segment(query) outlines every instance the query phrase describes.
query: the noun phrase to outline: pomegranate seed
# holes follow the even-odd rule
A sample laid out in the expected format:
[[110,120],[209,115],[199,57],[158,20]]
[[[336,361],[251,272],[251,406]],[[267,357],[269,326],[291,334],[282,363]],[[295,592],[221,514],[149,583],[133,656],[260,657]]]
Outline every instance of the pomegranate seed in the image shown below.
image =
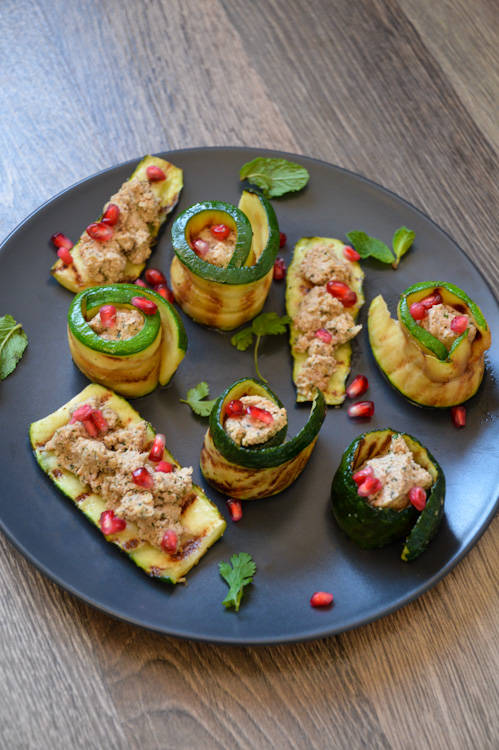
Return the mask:
[[82,421],[89,418],[95,410],[93,407],[88,404],[84,404],[79,407],[73,412],[72,417],[72,422],[78,421]]
[[333,595],[334,594],[322,591],[318,591],[313,594],[310,600],[311,607],[322,607],[329,606],[333,601]]
[[112,327],[116,325],[116,307],[110,304],[108,305],[103,305],[100,309],[100,319],[103,326],[107,328]]
[[68,249],[64,247],[60,247],[57,252],[57,256],[67,265],[71,265],[74,261],[73,257]]
[[200,256],[204,256],[209,252],[210,248],[209,244],[204,240],[200,238],[197,238],[192,241],[192,246],[195,252]]
[[226,416],[233,417],[242,415],[244,410],[244,406],[242,401],[238,399],[232,400],[226,405],[225,410]]
[[466,407],[462,405],[458,405],[451,408],[451,416],[452,422],[455,427],[462,428],[466,427]]
[[363,375],[357,375],[346,389],[346,393],[349,398],[356,398],[361,395],[367,391],[369,386],[368,379]]
[[100,525],[102,532],[106,535],[117,533],[125,529],[126,525],[126,521],[122,518],[116,517],[113,510],[108,510],[101,513],[100,520]]
[[222,241],[226,239],[229,235],[231,230],[227,225],[222,224],[218,224],[210,227],[210,232],[213,237],[218,240]]
[[344,258],[352,262],[354,262],[359,261],[361,257],[359,253],[353,248],[350,246],[345,246],[343,252]]
[[347,412],[348,416],[356,418],[369,418],[373,416],[374,412],[374,403],[371,401],[361,401],[355,403],[348,407]]
[[359,486],[363,484],[366,479],[374,476],[374,472],[371,466],[367,466],[355,473],[352,477],[353,481]]
[[315,337],[316,337],[322,341],[327,344],[331,343],[332,339],[332,334],[328,331],[326,329],[320,328],[322,329],[318,329],[315,333]]
[[357,294],[352,290],[350,290],[349,294],[343,299],[341,301],[344,307],[350,307],[354,306],[357,302]]
[[162,169],[155,165],[151,165],[146,168],[146,174],[148,179],[153,182],[158,181],[162,181],[166,179],[166,174]]
[[468,318],[465,314],[461,316],[457,316],[453,318],[450,324],[451,330],[459,334],[463,333],[468,327]]
[[242,518],[242,506],[240,501],[232,499],[228,499],[226,504],[231,517],[232,521],[237,522]]
[[246,411],[251,418],[256,419],[267,424],[272,424],[274,420],[272,414],[266,410],[260,408],[253,405],[248,405]]
[[93,239],[100,242],[105,242],[109,240],[113,237],[114,231],[112,227],[108,224],[102,222],[98,222],[89,225],[86,230],[88,235]]
[[155,470],[158,472],[167,473],[171,473],[173,470],[173,465],[170,463],[166,461],[160,461],[157,465]]
[[154,268],[150,268],[145,271],[145,278],[146,282],[152,286],[161,285],[167,285],[167,280],[164,274],[158,269]]
[[163,537],[161,542],[161,546],[163,550],[169,553],[176,553],[178,546],[178,539],[177,534],[171,529],[166,531]]
[[165,435],[158,433],[155,437],[151,450],[148,457],[150,461],[155,462],[160,462],[162,459],[165,446]]
[[157,310],[157,306],[155,302],[144,297],[137,296],[132,298],[131,299],[131,304],[139,309],[146,314],[149,315],[155,314]]
[[97,437],[98,435],[98,429],[91,416],[90,418],[82,420],[81,420],[86,430],[91,437]]
[[280,248],[284,246],[285,245],[287,241],[287,237],[285,233],[281,232],[279,234],[279,246]]
[[281,280],[285,277],[286,273],[286,267],[283,258],[277,257],[274,263],[273,274],[273,278],[276,280]]
[[105,418],[100,410],[96,409],[91,415],[90,420],[94,422],[95,426],[97,427],[99,431],[104,433],[109,430],[109,426]]
[[427,494],[425,490],[421,486],[417,486],[412,488],[409,492],[409,498],[410,502],[418,511],[422,511],[426,505]]
[[148,286],[144,281],[140,279],[136,279],[134,282],[135,285],[140,286],[144,288],[148,288]]
[[116,204],[110,203],[103,215],[101,220],[102,222],[111,226],[115,226],[118,222],[120,215],[120,209]]
[[382,489],[382,485],[379,479],[373,476],[371,476],[366,478],[364,482],[359,486],[357,492],[359,496],[364,497],[368,497],[378,492]]
[[133,483],[146,489],[150,489],[153,487],[154,481],[153,477],[146,468],[142,467],[142,468],[137,469],[132,472]]
[[160,294],[164,298],[170,303],[174,303],[174,296],[172,290],[165,284],[161,284],[153,286],[153,290]]
[[421,304],[422,304],[424,308],[428,310],[435,305],[440,304],[444,301],[441,296],[437,291],[421,300]]
[[427,308],[421,303],[416,302],[410,305],[409,311],[414,320],[418,321],[423,319],[428,313]]
[[53,245],[57,248],[65,248],[69,251],[73,246],[72,241],[66,236],[60,232],[55,232],[51,237],[51,241]]
[[357,296],[355,292],[349,288],[349,286],[343,282],[333,279],[328,282],[326,286],[327,291],[334,297],[339,299],[345,307],[352,307],[357,301]]

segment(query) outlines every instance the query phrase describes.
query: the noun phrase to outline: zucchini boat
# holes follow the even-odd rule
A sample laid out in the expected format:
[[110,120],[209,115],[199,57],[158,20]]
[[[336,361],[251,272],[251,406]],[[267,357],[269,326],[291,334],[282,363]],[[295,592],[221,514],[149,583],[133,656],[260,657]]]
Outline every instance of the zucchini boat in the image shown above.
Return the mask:
[[[346,450],[334,477],[331,492],[333,513],[342,531],[353,541],[364,549],[380,547],[406,537],[401,557],[405,561],[413,560],[425,551],[438,529],[444,510],[445,482],[443,471],[431,453],[416,439],[408,434],[387,428],[366,433],[356,438]],[[411,452],[415,463],[430,474],[432,483],[427,492],[426,505],[420,513],[409,501],[400,509],[372,505],[367,498],[359,495],[359,487],[352,477],[368,460],[387,455],[393,437],[402,437]]]
[[[156,242],[159,230],[177,203],[183,186],[183,171],[172,164],[158,157],[147,155],[137,166],[129,179],[122,187],[129,185],[132,180],[137,179],[147,184],[158,201],[158,212],[155,220],[147,223],[148,241],[149,248]],[[139,277],[145,266],[145,261],[134,262],[118,248],[113,247],[113,255],[117,252],[123,258],[118,274],[119,278],[100,278],[104,274],[98,273],[99,278],[95,278],[95,271],[90,270],[82,255],[82,239],[86,239],[87,231],[86,229],[70,251],[72,258],[72,264],[65,264],[62,259],[58,259],[52,267],[51,272],[54,278],[64,287],[75,293],[87,288],[110,283],[133,282]],[[164,173],[166,179],[159,179],[156,175],[151,181],[147,175],[147,169],[156,167]],[[129,215],[131,206],[129,197],[124,197],[125,216]],[[125,220],[120,218],[115,227],[115,231],[120,231]],[[96,242],[96,253],[102,246],[106,247],[109,242]],[[126,227],[128,235],[131,230]],[[101,221],[102,215],[97,221]],[[117,274],[113,271],[113,277]]]
[[[120,548],[141,568],[149,575],[167,582],[176,583],[197,563],[207,550],[224,532],[226,523],[216,507],[199,487],[192,485],[192,491],[181,508],[180,521],[183,528],[180,544],[175,552],[168,552],[140,538],[138,526],[132,521],[127,520],[125,529],[105,535],[107,540]],[[46,449],[46,445],[53,437],[56,431],[68,424],[75,407],[83,403],[99,403],[101,407],[112,409],[118,417],[120,427],[134,426],[142,422],[140,415],[121,397],[99,385],[92,384],[55,412],[32,424],[30,428],[30,440],[38,463],[61,491],[71,499],[93,524],[101,528],[101,515],[106,511],[107,505],[103,496],[81,481],[77,475],[60,465],[55,452]],[[162,458],[179,470],[179,465],[165,447]],[[151,444],[156,434],[149,424],[146,435]]]
[[250,378],[246,378],[235,382],[223,392],[216,402],[210,415],[209,428],[205,436],[200,461],[201,471],[209,483],[219,491],[237,499],[258,499],[279,493],[293,483],[304,469],[314,447],[326,413],[324,396],[317,390],[308,420],[295,437],[285,443],[286,426],[265,443],[251,447],[246,447],[235,442],[224,429],[228,405],[246,396],[259,396],[272,402],[281,409],[282,404],[274,393],[261,382]]
[[[380,294],[371,302],[368,318],[369,342],[378,365],[392,386],[414,404],[432,407],[450,407],[466,401],[475,394],[483,378],[485,351],[491,346],[491,334],[485,318],[479,308],[461,289],[450,283],[438,281],[430,281],[413,285],[402,293],[398,307],[398,321],[391,317],[384,299]],[[455,335],[453,343],[448,346],[419,324],[410,312],[414,305],[430,310],[437,304],[444,305],[443,314],[449,316],[448,308],[453,308],[457,317],[468,316],[469,324],[463,332]],[[432,302],[438,294],[439,303]],[[471,329],[477,331],[472,337]]]
[[[171,379],[186,353],[187,347],[187,338],[182,321],[172,305],[156,292],[131,284],[118,284],[84,290],[75,297],[69,309],[68,318],[68,338],[70,351],[76,366],[91,380],[114,390],[120,394],[132,398],[146,395],[160,385],[165,386]],[[101,306],[114,305],[117,311],[135,311],[135,315],[141,320],[141,328],[129,338],[122,338],[120,328],[115,328],[115,340],[104,338],[88,324],[97,319]],[[131,302],[137,297],[152,301],[157,309],[153,313],[145,314]]]
[[[299,348],[299,340],[301,333],[294,322],[304,301],[312,289],[326,286],[326,278],[317,277],[321,283],[315,284],[308,278],[304,277],[301,271],[303,262],[319,247],[328,250],[337,261],[332,263],[341,273],[344,267],[344,278],[348,279],[347,285],[356,298],[353,304],[349,303],[342,312],[349,313],[354,322],[364,301],[363,288],[364,273],[357,262],[345,259],[344,252],[346,245],[337,239],[318,237],[306,237],[299,240],[294,249],[293,259],[288,269],[286,279],[286,310],[292,321],[290,325],[290,344],[293,361],[293,379],[297,388],[297,402],[311,401],[313,397],[312,390],[308,385],[312,382],[306,373],[305,378],[306,383],[304,387],[300,385],[300,376],[303,376],[310,363],[308,352]],[[345,385],[350,369],[351,354],[352,350],[349,339],[335,346],[331,356],[336,362],[334,370],[325,381],[325,385],[320,388],[328,405],[336,406],[342,404],[345,398]]]
[[[219,202],[207,202],[195,204],[182,213],[175,221],[172,228],[172,241],[175,254],[171,267],[171,286],[177,302],[184,311],[197,322],[223,330],[232,330],[256,316],[262,309],[269,291],[273,276],[273,267],[279,246],[279,230],[275,213],[269,201],[262,195],[244,190],[238,207]],[[217,225],[226,226],[236,234],[236,243],[226,267],[209,262],[198,255],[193,248],[193,242],[202,230]]]

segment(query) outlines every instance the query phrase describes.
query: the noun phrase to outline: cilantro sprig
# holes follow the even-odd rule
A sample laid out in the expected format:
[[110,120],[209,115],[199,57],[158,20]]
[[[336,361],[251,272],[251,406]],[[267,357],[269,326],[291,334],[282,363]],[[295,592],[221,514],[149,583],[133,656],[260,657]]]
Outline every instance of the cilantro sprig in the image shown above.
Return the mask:
[[28,343],[27,335],[22,329],[22,325],[16,322],[12,316],[8,314],[0,318],[0,380],[6,378],[15,368],[18,362],[21,358]]
[[277,197],[289,192],[300,190],[308,183],[310,175],[306,168],[298,164],[282,158],[272,158],[258,157],[243,165],[240,170],[240,180],[245,179],[260,188],[267,198]]
[[235,346],[239,351],[244,351],[250,347],[256,335],[256,340],[254,352],[254,362],[257,375],[264,382],[268,382],[261,374],[259,370],[257,361],[259,344],[262,336],[269,335],[275,335],[285,333],[286,327],[291,321],[290,317],[286,315],[280,317],[275,312],[263,313],[253,319],[251,326],[243,329],[235,334],[231,339],[231,344]]
[[238,554],[234,554],[230,559],[232,566],[228,563],[224,562],[219,562],[219,572],[229,586],[229,591],[222,603],[226,608],[233,607],[238,611],[244,591],[244,587],[251,583],[256,570],[256,565],[251,556],[247,553],[243,552]]
[[392,242],[393,251],[384,243],[381,240],[371,237],[362,231],[352,231],[345,233],[351,243],[362,258],[372,257],[384,263],[391,264],[394,269],[397,268],[403,255],[410,249],[415,238],[415,232],[402,225],[400,228],[395,231]]
[[188,391],[187,394],[186,399],[180,399],[180,402],[189,404],[193,412],[202,417],[209,417],[215,403],[216,399],[206,401],[204,400],[209,394],[209,386],[206,381],[202,381]]

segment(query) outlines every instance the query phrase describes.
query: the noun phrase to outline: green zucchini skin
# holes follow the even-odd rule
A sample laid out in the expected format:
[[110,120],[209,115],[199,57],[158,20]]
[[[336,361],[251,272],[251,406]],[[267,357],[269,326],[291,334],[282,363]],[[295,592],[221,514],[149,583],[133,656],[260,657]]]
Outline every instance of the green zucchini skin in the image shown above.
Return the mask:
[[[331,491],[332,507],[335,518],[342,531],[355,543],[362,548],[367,549],[382,547],[407,536],[401,558],[405,561],[413,560],[425,551],[437,531],[444,511],[445,479],[442,469],[430,452],[415,438],[406,433],[386,428],[381,430],[375,430],[359,436],[346,449],[333,479]],[[417,462],[429,471],[434,481],[423,512],[419,512],[411,505],[400,511],[389,508],[372,507],[365,498],[358,495],[357,486],[352,477],[360,465],[368,458],[373,458],[387,447],[393,435],[400,435],[405,439]]]
[[273,439],[259,448],[249,448],[237,445],[224,430],[223,423],[226,405],[232,400],[238,399],[245,395],[259,395],[274,401],[277,405],[282,406],[278,398],[269,388],[259,381],[249,378],[244,378],[232,384],[219,398],[215,404],[210,416],[209,428],[205,436],[200,462],[202,474],[216,489],[238,499],[255,499],[279,493],[291,484],[303,470],[314,447],[326,414],[326,405],[323,395],[318,391],[312,406],[308,421],[294,438],[284,443],[286,429],[281,430]]

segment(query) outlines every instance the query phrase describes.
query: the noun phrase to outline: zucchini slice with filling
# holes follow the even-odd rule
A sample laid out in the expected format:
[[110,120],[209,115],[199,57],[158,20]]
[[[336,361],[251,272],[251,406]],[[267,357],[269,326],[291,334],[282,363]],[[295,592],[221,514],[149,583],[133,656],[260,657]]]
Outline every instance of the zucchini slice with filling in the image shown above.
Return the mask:
[[[445,493],[445,479],[442,469],[430,452],[415,438],[405,433],[386,428],[369,432],[357,437],[346,450],[333,479],[331,492],[333,513],[342,531],[354,542],[364,549],[380,547],[406,537],[401,557],[405,561],[413,560],[425,551],[437,531],[443,514]],[[359,495],[359,488],[353,477],[366,461],[387,455],[392,439],[398,436],[402,438],[411,452],[415,463],[429,473],[431,480],[424,509],[420,512],[408,501],[395,507],[372,505],[366,497]],[[387,472],[387,479],[395,477]]]
[[[450,407],[466,401],[475,394],[483,378],[485,351],[491,346],[491,334],[485,318],[479,308],[461,289],[450,283],[438,281],[429,281],[413,285],[402,293],[398,306],[398,321],[391,317],[384,299],[380,294],[371,302],[368,318],[369,339],[376,362],[392,386],[414,404],[432,407]],[[416,321],[411,313],[411,306],[417,303],[426,309],[423,320],[434,312],[446,317],[441,319],[441,330],[449,332],[449,322],[453,316],[449,308],[456,312],[454,318],[467,316],[470,324],[447,345]],[[469,334],[473,325],[474,337]]]
[[[232,330],[256,316],[262,309],[269,291],[273,276],[273,266],[279,247],[279,228],[273,207],[264,196],[250,191],[244,191],[238,207],[219,202],[207,202],[195,204],[179,215],[172,226],[172,241],[175,254],[171,267],[171,286],[177,302],[186,314],[199,323],[222,330]],[[235,235],[235,242],[226,265],[217,265],[202,258],[202,253],[192,248],[202,230],[219,225],[227,226]]]
[[[160,211],[156,223],[147,225],[151,246],[156,242],[160,228],[176,205],[183,186],[183,171],[172,164],[158,157],[148,155],[142,159],[133,172],[129,180],[136,178],[146,181],[159,202]],[[59,258],[52,267],[51,274],[60,284],[69,290],[76,293],[84,289],[113,282],[120,283],[133,282],[139,277],[145,267],[146,262],[134,263],[128,257],[118,279],[97,280],[91,276],[83,259],[79,240],[70,251],[73,261],[69,266]],[[167,177],[163,180],[149,180],[146,171],[149,167],[158,167]],[[116,228],[120,228],[119,220]]]
[[[135,285],[117,284],[83,290],[74,299],[68,312],[68,337],[71,354],[76,365],[89,379],[114,390],[119,394],[132,398],[146,395],[160,385],[165,386],[171,379],[186,353],[187,347],[187,338],[182,321],[172,305],[156,292]],[[106,339],[88,324],[99,316],[100,308],[107,305],[114,305],[119,315],[131,311],[141,322],[141,328],[129,338],[124,338],[126,330],[122,333],[117,325],[114,330],[115,339]],[[151,314],[146,314],[132,304],[132,298],[142,297],[155,303],[157,310]]]
[[[141,568],[149,575],[176,584],[200,559],[212,544],[222,536],[227,524],[216,507],[207,497],[203,490],[192,484],[192,492],[181,510],[180,521],[185,532],[182,536],[183,540],[176,552],[169,553],[140,538],[137,524],[128,520],[124,529],[107,535],[106,539],[120,548]],[[100,528],[101,515],[106,509],[106,503],[103,497],[81,482],[77,475],[59,465],[55,452],[45,448],[57,429],[67,424],[76,405],[95,399],[101,404],[111,408],[118,416],[120,426],[124,427],[142,422],[141,417],[126,400],[100,385],[92,384],[55,412],[32,424],[30,428],[30,440],[38,463],[62,492],[69,497],[94,525]],[[163,459],[175,467],[181,468],[165,447]],[[154,430],[148,424],[147,437],[152,445],[155,435]]]
[[246,447],[235,442],[224,429],[228,404],[245,396],[259,396],[269,400],[277,406],[282,407],[280,400],[269,388],[259,381],[247,377],[235,382],[223,392],[216,402],[210,415],[209,428],[205,436],[200,462],[201,470],[208,482],[219,491],[237,499],[258,499],[279,493],[292,484],[304,469],[314,447],[326,413],[326,405],[323,395],[317,390],[308,420],[295,437],[285,443],[286,426],[268,441],[251,447]]

